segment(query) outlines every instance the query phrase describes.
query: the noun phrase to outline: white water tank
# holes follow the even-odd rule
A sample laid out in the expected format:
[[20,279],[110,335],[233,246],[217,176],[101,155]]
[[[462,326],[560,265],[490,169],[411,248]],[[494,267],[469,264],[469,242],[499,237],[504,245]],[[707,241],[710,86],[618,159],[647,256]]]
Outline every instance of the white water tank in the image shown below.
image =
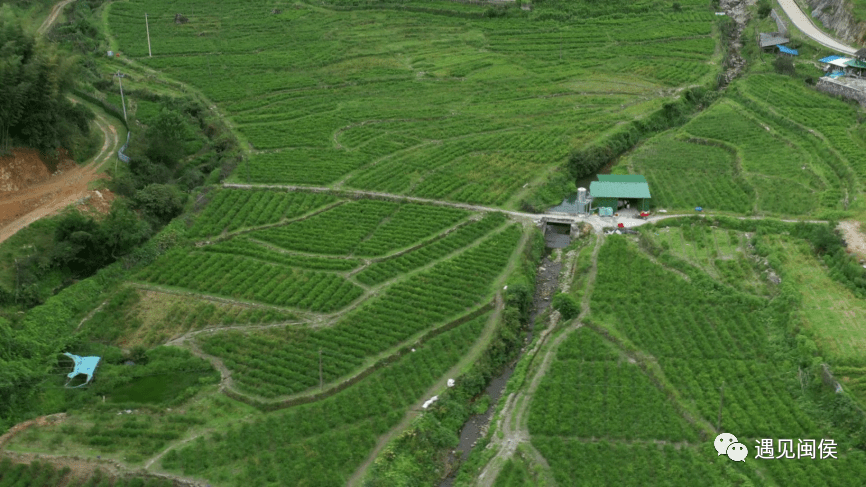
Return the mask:
[[582,188],[578,188],[578,202],[583,203],[587,202],[586,201],[586,196],[587,192],[586,188],[580,187]]

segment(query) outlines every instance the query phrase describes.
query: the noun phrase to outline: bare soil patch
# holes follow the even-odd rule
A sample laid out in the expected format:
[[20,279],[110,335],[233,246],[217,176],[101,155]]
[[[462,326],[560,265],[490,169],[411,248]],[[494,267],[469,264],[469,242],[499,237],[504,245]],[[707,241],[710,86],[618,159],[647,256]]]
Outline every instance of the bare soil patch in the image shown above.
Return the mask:
[[23,148],[17,148],[12,150],[12,155],[0,156],[0,194],[15,192],[44,181],[48,179],[51,175],[38,150]]
[[105,177],[97,173],[100,164],[111,156],[112,150],[118,143],[117,130],[101,116],[97,116],[97,122],[104,135],[104,145],[89,165],[82,167],[76,165],[71,161],[65,160],[58,166],[57,171],[46,178],[42,176],[48,171],[43,161],[34,159],[32,153],[22,162],[14,166],[16,176],[9,175],[10,181],[32,181],[23,188],[15,183],[16,191],[0,192],[0,242],[4,241],[34,221],[56,213],[77,201],[84,202],[85,198],[92,194],[87,185],[92,181]]
[[866,238],[860,228],[860,222],[852,221],[840,221],[838,228],[842,233],[847,246],[848,250],[857,254],[860,259],[866,259]]

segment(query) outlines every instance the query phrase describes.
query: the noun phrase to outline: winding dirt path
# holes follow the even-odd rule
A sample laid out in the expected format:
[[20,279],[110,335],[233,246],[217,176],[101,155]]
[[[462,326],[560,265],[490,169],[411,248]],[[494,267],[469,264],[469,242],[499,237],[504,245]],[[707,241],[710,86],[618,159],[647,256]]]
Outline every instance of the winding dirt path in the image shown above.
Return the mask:
[[101,165],[111,157],[120,144],[116,128],[103,116],[97,113],[96,122],[104,137],[104,143],[98,154],[85,166],[81,166],[52,177],[43,183],[0,196],[0,221],[6,220],[0,227],[0,244],[19,231],[39,219],[58,212],[89,195],[88,183],[102,177],[96,173]]
[[57,18],[66,6],[76,0],[62,0],[53,6],[51,11],[48,16],[43,23],[37,30],[37,35],[44,35],[51,26],[56,22]]

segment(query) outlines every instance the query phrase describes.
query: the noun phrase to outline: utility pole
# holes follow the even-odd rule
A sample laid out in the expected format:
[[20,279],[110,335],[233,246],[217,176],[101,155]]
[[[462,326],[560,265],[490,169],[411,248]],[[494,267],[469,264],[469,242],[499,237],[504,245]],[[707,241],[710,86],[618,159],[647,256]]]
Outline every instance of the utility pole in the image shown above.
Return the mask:
[[724,394],[724,380],[720,389],[721,394],[720,397],[720,406],[719,410],[718,419],[717,429],[719,433],[721,433],[722,413]]
[[149,57],[152,57],[151,48],[151,44],[149,36],[149,30],[148,17],[146,13],[145,12],[146,25],[147,39],[148,43]]
[[323,379],[322,358],[322,351],[320,348],[319,353],[319,365],[320,385],[320,391],[323,390]]
[[122,77],[125,77],[125,75],[120,73],[120,71],[118,71],[115,75],[119,79],[121,98],[122,96],[122,102],[124,117],[125,122],[129,122],[127,120],[127,114],[125,106],[125,100],[122,88]]

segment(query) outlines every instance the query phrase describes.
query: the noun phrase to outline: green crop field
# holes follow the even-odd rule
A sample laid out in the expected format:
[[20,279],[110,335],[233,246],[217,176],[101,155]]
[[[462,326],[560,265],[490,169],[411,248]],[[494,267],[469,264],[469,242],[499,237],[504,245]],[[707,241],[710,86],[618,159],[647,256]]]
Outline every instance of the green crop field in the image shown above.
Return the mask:
[[[838,461],[767,461],[755,467],[755,459],[741,467],[717,460],[704,427],[715,429],[716,421],[723,417],[724,431],[733,431],[755,458],[754,443],[761,438],[841,438],[840,430],[808,407],[797,365],[772,359],[779,349],[777,325],[784,322],[776,297],[779,285],[768,281],[761,255],[772,252],[773,267],[804,296],[802,308],[791,316],[802,317],[824,352],[833,354],[835,376],[856,396],[863,397],[863,354],[857,354],[858,301],[842,286],[829,278],[810,254],[808,242],[777,233],[762,232],[755,249],[742,232],[708,225],[667,225],[671,220],[641,229],[641,237],[609,236],[601,249],[591,298],[592,322],[629,344],[627,351],[587,327],[577,328],[556,349],[554,360],[531,401],[528,423],[532,444],[545,457],[557,482],[582,477],[590,485],[609,485],[626,470],[623,485],[692,485],[695,475],[706,485],[729,485],[733,476],[744,475],[761,486],[771,479],[781,485],[857,486],[863,474],[863,452],[856,448],[838,456]],[[659,368],[652,381],[633,359],[635,349],[639,360],[649,360]],[[527,475],[514,466],[499,475]],[[651,260],[637,244],[655,253]],[[616,458],[617,466],[608,465],[609,458]]]
[[736,166],[736,157],[732,152],[720,147],[679,140],[667,136],[654,139],[639,149],[629,160],[637,174],[643,174],[652,185],[652,199],[658,208],[686,208],[698,206],[727,211],[747,213],[753,208],[755,199],[754,190],[743,177]]
[[[29,428],[2,446],[7,450],[121,462],[121,472],[160,472],[217,487],[433,485],[455,472],[454,486],[581,485],[729,485],[862,487],[866,469],[864,330],[866,279],[830,230],[766,218],[832,219],[861,212],[866,170],[866,130],[862,108],[818,92],[804,78],[809,56],[798,57],[795,77],[771,73],[771,63],[755,58],[725,90],[715,90],[733,60],[727,46],[733,23],[706,0],[538,0],[531,8],[441,0],[209,1],[131,0],[95,5],[100,31],[123,57],[97,60],[102,72],[129,68],[130,90],[178,91],[181,109],[207,111],[200,124],[209,146],[182,162],[191,168],[185,211],[147,244],[74,288],[82,290],[44,321],[61,314],[75,332],[62,348],[104,358],[89,388],[64,389],[68,358],[37,364],[23,376],[47,375],[26,397],[68,415],[55,423]],[[579,228],[594,233],[549,254],[543,253],[539,216],[524,213],[562,195],[581,173],[608,171],[646,176],[654,207],[669,209],[671,218],[640,226],[634,234],[604,235],[595,217]],[[36,463],[21,468],[0,462],[0,486],[84,485],[152,487],[156,480],[92,477],[68,482],[67,472]],[[763,438],[836,438],[838,459],[755,461],[754,444]],[[469,416],[487,410],[493,417],[467,459],[460,459],[458,436]],[[719,456],[711,445],[717,427],[732,432],[752,450],[743,464]],[[0,277],[19,286],[17,260],[32,252],[15,238],[7,246]],[[157,125],[160,104],[136,95],[130,108],[139,121]],[[11,314],[0,335],[31,329],[33,316]],[[756,216],[758,220],[675,215],[697,207],[734,216]],[[508,381],[496,405],[484,388]],[[54,229],[38,227],[37,251]]]
[[139,279],[156,284],[193,290],[204,293],[287,307],[317,311],[333,311],[344,307],[363,294],[363,290],[342,277],[330,273],[297,270],[277,264],[262,265],[258,260],[240,256],[215,253],[191,252],[177,250],[166,255],[138,275]]
[[370,358],[408,339],[415,334],[458,318],[480,304],[490,291],[490,284],[504,269],[521,236],[520,226],[513,225],[484,242],[449,259],[442,260],[429,269],[409,276],[387,288],[379,295],[345,316],[332,327],[314,330],[289,328],[270,330],[241,337],[231,334],[215,334],[201,339],[203,348],[207,353],[224,359],[239,387],[248,392],[264,397],[272,397],[302,392],[319,384],[319,350],[323,353],[323,377],[326,382],[334,381],[360,367]]
[[[767,332],[754,317],[769,313],[763,300],[741,294],[729,288],[715,285],[712,294],[704,291],[713,282],[693,283],[648,260],[622,238],[615,238],[608,242],[599,257],[599,272],[593,297],[593,308],[605,319],[616,323],[616,327],[637,345],[658,359],[666,375],[701,412],[708,421],[714,421],[718,412],[720,388],[725,377],[732,381],[733,377],[752,378],[726,390],[726,426],[747,438],[802,436],[817,433],[815,424],[797,407],[786,384],[797,375],[768,360],[770,349]],[[631,295],[631,299],[621,301],[618,295]]]
[[202,213],[197,217],[194,225],[188,232],[189,237],[217,236],[224,232],[230,232],[241,228],[262,226],[263,225],[277,223],[284,219],[291,219],[337,201],[336,197],[313,193],[291,193],[272,191],[251,191],[219,190]]
[[653,197],[657,207],[686,209],[701,205],[705,209],[749,213],[753,207],[762,214],[803,215],[843,209],[866,180],[866,141],[857,110],[845,103],[828,97],[782,76],[763,74],[754,74],[734,83],[736,91],[711,107],[672,134],[660,135],[637,150],[625,163],[646,176],[653,190]]
[[401,420],[405,408],[421,399],[421,394],[455,363],[478,338],[490,316],[483,315],[427,341],[414,352],[403,356],[388,367],[375,372],[360,383],[327,399],[275,413],[244,425],[213,434],[188,446],[169,452],[162,461],[165,467],[188,475],[205,476],[213,482],[235,486],[258,485],[342,485],[375,444],[376,438]]
[[94,474],[83,477],[72,473],[71,468],[57,469],[46,463],[35,462],[29,465],[11,463],[7,457],[0,461],[0,487],[55,487],[61,485],[73,485],[83,487],[171,487],[173,484],[171,480],[151,478],[146,480],[141,478],[114,479],[98,470]]
[[[111,4],[107,20],[125,54],[196,87],[222,107],[254,149],[247,167],[232,179],[256,182],[323,185],[343,181],[349,187],[497,205],[509,204],[526,184],[534,183],[541,173],[561,164],[572,146],[657,107],[665,88],[706,82],[714,77],[713,13],[698,1],[679,2],[682,11],[653,11],[649,2],[631,2],[618,10],[626,15],[607,17],[603,10],[581,13],[581,28],[551,20],[570,6],[556,2],[538,4],[532,13],[493,21],[479,17],[485,8],[446,2],[411,2],[406,6],[444,10],[464,18],[397,10],[333,10],[305,4],[270,15],[272,6],[239,1],[186,3],[187,24],[174,24],[174,3],[135,1]],[[147,9],[154,58],[148,57],[142,22]]]
[[676,413],[664,395],[635,364],[630,363],[593,331],[583,328],[571,334],[557,349],[556,360],[542,381],[538,392],[533,398],[528,426],[534,442],[537,438],[558,437],[599,438],[679,441],[697,441],[696,430]]

